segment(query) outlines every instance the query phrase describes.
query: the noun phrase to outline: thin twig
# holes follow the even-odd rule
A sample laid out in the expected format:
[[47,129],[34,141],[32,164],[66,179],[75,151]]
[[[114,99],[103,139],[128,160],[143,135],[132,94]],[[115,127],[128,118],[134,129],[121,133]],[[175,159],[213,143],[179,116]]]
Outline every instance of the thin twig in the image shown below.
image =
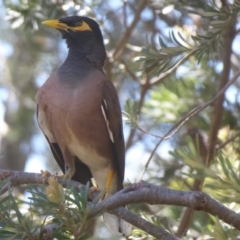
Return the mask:
[[112,211],[110,211],[111,213],[116,215],[128,222],[129,222],[135,226],[136,226],[141,229],[158,239],[165,240],[180,240],[180,239],[172,235],[161,227],[160,226],[156,226],[153,224],[142,218],[141,218],[136,214],[127,210],[126,208],[122,207],[120,208],[115,209]]
[[[172,134],[166,136],[168,137],[164,139],[168,139],[172,137],[181,127],[183,125],[192,117],[194,116],[201,111],[213,103],[224,94],[227,89],[237,80],[240,75],[240,71],[238,71],[234,77],[216,94],[213,98],[204,104],[201,104],[197,107],[192,110],[183,118],[175,125],[174,129],[175,129]],[[172,129],[171,131],[168,132],[172,132]]]
[[217,146],[216,147],[217,151],[218,150],[225,147],[226,145],[230,143],[238,137],[240,136],[240,130],[238,131],[237,132],[237,133],[224,142],[220,144]]
[[[190,207],[188,207],[184,212],[181,218],[180,223],[178,227],[178,229],[176,233],[176,236],[180,237],[184,236],[187,232],[193,216],[194,212],[194,208]],[[193,185],[192,190],[195,191],[201,191],[202,187],[203,181],[198,179],[195,179]]]
[[[203,134],[197,128],[191,127],[193,128],[188,129],[188,134],[192,139],[194,143],[195,148],[199,153],[203,162],[204,162],[208,153],[207,142]],[[176,233],[176,236],[180,237],[184,236],[187,232],[192,219],[194,213],[194,209],[192,208],[187,208],[184,212],[181,218],[180,223],[178,227],[178,229]],[[192,187],[189,188],[193,191],[201,191],[203,182],[202,179],[194,179],[194,182]]]
[[131,35],[133,30],[139,21],[141,14],[144,8],[147,6],[148,0],[142,0],[142,1],[139,6],[139,7],[136,11],[134,15],[134,18],[132,22],[128,28],[126,30],[123,36],[118,45],[115,49],[112,56],[114,60],[118,59],[118,58],[122,53],[122,52],[124,49],[127,42]]
[[163,82],[165,78],[166,80],[166,77],[173,73],[177,68],[187,60],[194,54],[196,49],[194,49],[191,51],[184,57],[175,65],[171,68],[165,72],[161,73],[158,77],[154,77],[150,80],[151,86],[157,85],[162,82]]
[[[145,81],[145,83],[141,85],[140,100],[139,98],[138,107],[138,112],[140,118],[140,116],[141,110],[143,106],[145,98],[146,95],[151,86],[149,83],[150,80],[147,74]],[[132,143],[136,130],[136,128],[131,128],[128,138],[127,142],[126,143],[126,150],[130,148],[129,147],[133,144]]]
[[[138,111],[140,114],[144,101],[145,95],[146,95],[148,90],[154,86],[159,84],[163,82],[166,78],[174,72],[178,66],[188,59],[193,53],[195,51],[192,51],[188,54],[182,59],[173,67],[167,71],[163,73],[161,73],[158,77],[150,78],[152,79],[146,78],[150,80],[144,84],[142,84],[141,93],[139,103],[139,107]],[[158,138],[162,138],[163,137],[153,134],[152,134],[144,130],[138,125],[137,124],[136,128],[132,128],[129,135],[128,139],[126,143],[126,149],[127,149],[132,145],[132,141],[136,131],[136,129],[138,129],[142,132]],[[139,180],[143,179],[141,178],[141,176]]]
[[132,22],[129,27],[125,30],[123,37],[121,39],[113,52],[114,53],[109,53],[109,58],[107,58],[107,60],[105,64],[105,71],[108,78],[111,79],[111,74],[112,66],[113,62],[120,58],[120,57],[123,52],[128,41],[131,36],[134,29],[139,21],[142,12],[147,5],[149,1],[147,0],[142,0],[142,1],[139,6],[139,7],[134,14],[134,18]]
[[131,70],[122,58],[120,61],[124,66],[124,69],[129,75],[132,79],[133,80],[137,82],[139,82],[139,79],[138,78],[135,74],[135,73],[131,71]]
[[123,12],[124,20],[123,18],[124,23],[125,24],[123,24],[126,29],[127,27],[127,0],[123,0]]
[[[224,44],[225,48],[223,60],[223,70],[221,76],[219,89],[220,91],[225,88],[229,86],[230,80],[229,82],[229,77],[231,69],[231,64],[232,44],[233,40],[235,37],[235,27],[236,17],[232,17],[232,21],[229,22],[229,27],[227,32],[226,33],[225,39],[226,39]],[[206,165],[209,165],[211,162],[213,157],[216,144],[218,131],[220,127],[222,119],[223,111],[223,104],[225,97],[222,93],[218,100],[215,104],[212,122],[212,127],[209,138],[209,146],[208,155],[206,159]]]
[[177,123],[171,128],[162,136],[159,136],[159,138],[161,138],[154,148],[144,167],[144,169],[141,175],[140,176],[139,181],[142,180],[143,177],[145,173],[146,172],[150,162],[157,149],[164,139],[165,140],[171,138],[187,121],[201,111],[210,105],[218,99],[228,88],[230,86],[237,80],[240,75],[240,71],[238,71],[235,75],[219,92],[210,100],[204,104],[200,104],[200,105],[193,109],[186,115]]

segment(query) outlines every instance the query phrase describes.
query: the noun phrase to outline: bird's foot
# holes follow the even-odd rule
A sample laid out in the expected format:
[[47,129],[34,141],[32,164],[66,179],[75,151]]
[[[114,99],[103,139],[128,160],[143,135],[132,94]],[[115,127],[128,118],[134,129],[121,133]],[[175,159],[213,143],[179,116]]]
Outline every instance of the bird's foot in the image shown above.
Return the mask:
[[97,194],[99,194],[100,191],[101,193],[101,189],[99,187],[93,186],[90,188],[89,195],[89,196],[92,200],[93,199],[95,198]]
[[97,201],[100,202],[109,197],[113,194],[111,193],[103,190],[98,187],[93,187],[95,186],[91,187],[89,193],[89,197],[92,199],[96,198],[100,199]]
[[97,198],[97,196],[101,191],[101,190],[98,186],[94,178],[91,178],[91,182],[93,186],[91,187],[89,193],[89,197],[90,199],[94,199],[96,196]]

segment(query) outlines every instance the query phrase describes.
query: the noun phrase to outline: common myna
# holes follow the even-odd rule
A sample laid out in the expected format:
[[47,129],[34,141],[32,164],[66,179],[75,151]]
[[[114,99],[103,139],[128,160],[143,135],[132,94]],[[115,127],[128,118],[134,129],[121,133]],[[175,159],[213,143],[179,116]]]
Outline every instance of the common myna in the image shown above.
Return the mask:
[[[106,191],[106,197],[122,189],[123,185],[125,162],[125,152],[123,132],[121,111],[117,93],[111,81],[109,81],[104,73],[103,68],[106,57],[106,53],[101,32],[98,24],[93,20],[87,17],[73,16],[52,20],[44,21],[43,24],[58,29],[61,33],[66,42],[69,49],[67,58],[64,62],[47,80],[39,90],[37,94],[37,116],[39,125],[45,136],[49,144],[54,157],[64,173],[70,178],[84,184],[94,178],[99,188]],[[127,236],[131,233],[131,225],[123,220],[113,215],[106,213],[104,217],[107,224],[113,230],[118,231]]]

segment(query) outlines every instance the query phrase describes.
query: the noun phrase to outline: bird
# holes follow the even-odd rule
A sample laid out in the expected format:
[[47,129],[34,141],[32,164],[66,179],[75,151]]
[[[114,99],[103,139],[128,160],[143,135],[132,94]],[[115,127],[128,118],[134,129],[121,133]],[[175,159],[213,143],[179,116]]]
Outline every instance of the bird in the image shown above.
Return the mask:
[[[54,71],[38,91],[36,96],[37,106],[37,118],[40,128],[45,136],[56,161],[66,177],[84,184],[88,183],[93,178],[101,190],[105,190],[105,199],[123,188],[124,173],[125,165],[125,148],[121,110],[120,104],[116,90],[113,84],[106,76],[103,69],[105,61],[107,57],[102,34],[98,23],[94,20],[85,16],[71,16],[53,20],[47,20],[42,23],[45,25],[59,30],[68,47],[68,54],[66,59],[58,69]],[[122,219],[109,213],[104,213],[104,219],[107,225],[111,230],[117,231],[126,237],[131,234],[131,225]]]

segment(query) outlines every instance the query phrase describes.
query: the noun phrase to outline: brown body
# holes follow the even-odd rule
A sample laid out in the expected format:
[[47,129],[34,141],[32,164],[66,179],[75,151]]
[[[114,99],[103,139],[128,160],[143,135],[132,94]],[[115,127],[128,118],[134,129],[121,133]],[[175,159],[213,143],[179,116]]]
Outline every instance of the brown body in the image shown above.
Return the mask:
[[[39,90],[37,95],[38,109],[38,121],[41,128],[50,143],[57,143],[62,153],[65,164],[68,163],[70,168],[75,171],[74,158],[77,157],[79,161],[83,162],[90,170],[92,175],[101,189],[105,189],[109,170],[111,169],[116,172],[113,179],[109,193],[113,193],[122,188],[124,166],[124,162],[117,161],[114,165],[114,161],[121,157],[116,154],[121,151],[117,151],[116,147],[124,149],[123,142],[121,117],[120,107],[118,101],[107,103],[107,108],[112,107],[113,112],[109,114],[115,121],[111,121],[111,131],[114,136],[115,142],[111,141],[109,130],[101,106],[103,102],[117,94],[111,82],[107,80],[104,74],[100,71],[96,69],[79,82],[75,84],[63,83],[58,77],[57,72],[54,72]],[[90,115],[91,118],[85,117]],[[114,146],[116,144],[120,146]]]

